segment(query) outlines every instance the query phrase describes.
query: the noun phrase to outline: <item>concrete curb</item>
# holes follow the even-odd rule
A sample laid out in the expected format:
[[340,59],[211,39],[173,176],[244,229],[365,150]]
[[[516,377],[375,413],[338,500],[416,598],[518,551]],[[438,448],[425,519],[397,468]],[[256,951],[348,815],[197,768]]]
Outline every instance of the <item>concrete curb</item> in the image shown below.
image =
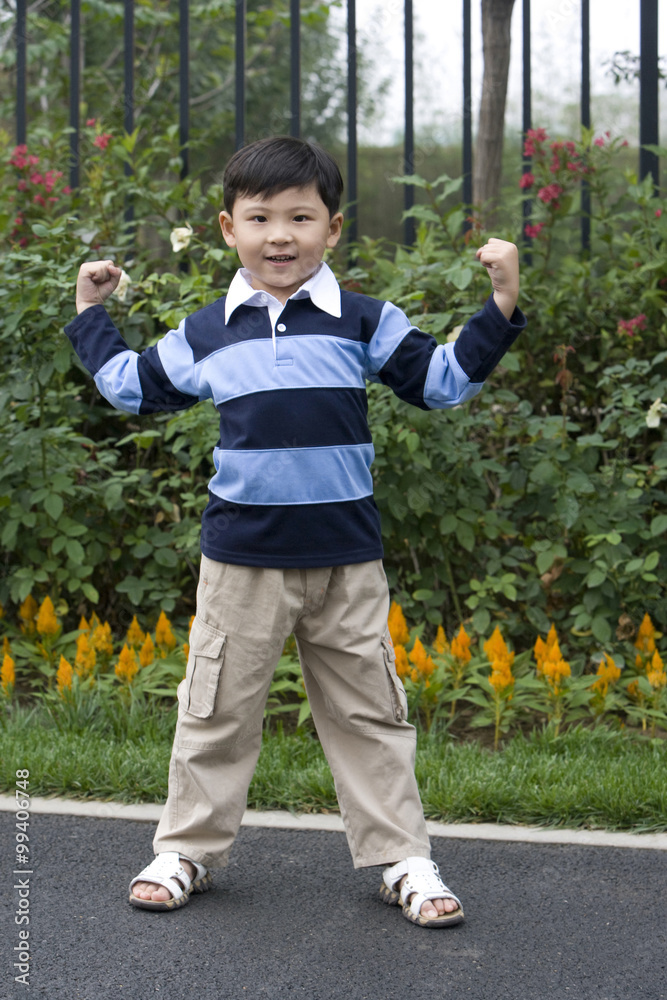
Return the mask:
[[[632,833],[585,830],[554,829],[482,823],[448,824],[431,821],[426,824],[431,837],[582,846],[667,850],[667,833]],[[156,804],[127,804],[89,800],[31,797],[29,811],[33,814],[67,815],[103,819],[120,819],[154,823],[159,820],[163,806]],[[284,811],[259,811],[247,810],[243,819],[243,826],[298,830],[318,830],[344,833],[342,818],[336,814],[294,814]],[[0,794],[0,811],[12,812],[16,810],[16,798]]]

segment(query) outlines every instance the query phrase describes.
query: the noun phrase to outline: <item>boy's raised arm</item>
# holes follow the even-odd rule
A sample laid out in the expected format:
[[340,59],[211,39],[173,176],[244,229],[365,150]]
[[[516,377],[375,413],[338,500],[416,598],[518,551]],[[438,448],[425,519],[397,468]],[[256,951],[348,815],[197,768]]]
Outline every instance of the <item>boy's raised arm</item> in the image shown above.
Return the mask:
[[76,309],[79,314],[91,306],[102,304],[115,290],[118,285],[122,273],[122,269],[109,260],[88,262],[81,265],[77,279],[76,292]]
[[488,242],[477,251],[476,255],[478,260],[487,268],[493,289],[493,295],[496,305],[508,321],[512,316],[517,305],[519,292],[519,259],[518,250],[515,244],[495,238],[490,238]]

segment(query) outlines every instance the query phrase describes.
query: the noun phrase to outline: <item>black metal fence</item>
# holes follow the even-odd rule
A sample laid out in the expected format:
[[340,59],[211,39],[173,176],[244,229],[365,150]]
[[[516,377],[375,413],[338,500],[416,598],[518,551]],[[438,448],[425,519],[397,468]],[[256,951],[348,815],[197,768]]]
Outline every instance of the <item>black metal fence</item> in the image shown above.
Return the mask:
[[[652,174],[657,190],[659,165],[657,155],[643,147],[658,144],[658,0],[640,0],[638,11],[640,29],[639,172],[641,177]],[[349,203],[349,236],[352,242],[357,239],[357,106],[357,47],[356,0],[347,0],[347,183]],[[472,166],[473,160],[471,0],[460,0],[463,10],[462,171],[464,180],[463,197],[465,205],[472,203]],[[70,183],[73,188],[79,184],[78,165],[81,87],[80,76],[81,0],[70,0],[70,89],[71,164]],[[415,151],[414,109],[413,0],[404,0],[404,75],[405,109],[403,162],[405,175],[414,173]],[[179,0],[179,125],[183,177],[188,174],[189,108],[189,0]],[[235,0],[235,137],[237,149],[244,144],[246,128],[246,36],[247,0]],[[16,144],[25,144],[27,135],[27,0],[16,0]],[[290,133],[299,136],[301,125],[301,55],[300,42],[301,0],[290,0]],[[134,0],[124,0],[124,123],[127,133],[134,129]],[[581,77],[580,104],[582,125],[590,128],[590,0],[580,0],[581,32]],[[531,0],[520,0],[523,20],[523,94],[522,127],[524,132],[531,128]],[[414,189],[405,186],[405,209],[414,204]],[[411,244],[414,236],[411,220],[407,220],[404,237]],[[585,192],[582,237],[587,243]],[[524,160],[524,170],[530,169],[530,160]]]

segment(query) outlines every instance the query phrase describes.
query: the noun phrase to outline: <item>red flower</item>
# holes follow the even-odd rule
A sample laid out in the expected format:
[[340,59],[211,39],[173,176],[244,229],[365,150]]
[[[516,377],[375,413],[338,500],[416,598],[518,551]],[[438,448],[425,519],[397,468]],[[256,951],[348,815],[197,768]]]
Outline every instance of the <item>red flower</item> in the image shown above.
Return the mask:
[[534,225],[528,224],[525,225],[524,230],[525,235],[530,238],[534,238],[538,236],[544,227],[544,223],[538,223]]
[[544,202],[545,204],[554,203],[554,208],[558,207],[556,200],[563,190],[561,186],[554,182],[542,188],[538,193],[538,198]]
[[630,337],[634,336],[637,331],[641,331],[645,329],[647,321],[647,318],[645,314],[639,314],[639,315],[628,320],[619,320],[618,325],[618,333],[624,333]]
[[96,118],[91,118],[86,121],[86,126],[89,127],[94,127],[96,122]]
[[529,172],[525,172],[522,176],[519,182],[520,189],[526,189],[531,187],[535,182],[535,178],[533,174]]
[[594,145],[598,146],[599,147],[604,147],[605,143],[603,138],[602,137],[598,137],[598,138],[594,140]]
[[656,218],[660,218],[662,214],[662,209],[657,209],[655,212],[655,216]]
[[97,147],[101,150],[105,150],[107,147],[112,137],[112,134],[102,133],[93,140],[93,145]]

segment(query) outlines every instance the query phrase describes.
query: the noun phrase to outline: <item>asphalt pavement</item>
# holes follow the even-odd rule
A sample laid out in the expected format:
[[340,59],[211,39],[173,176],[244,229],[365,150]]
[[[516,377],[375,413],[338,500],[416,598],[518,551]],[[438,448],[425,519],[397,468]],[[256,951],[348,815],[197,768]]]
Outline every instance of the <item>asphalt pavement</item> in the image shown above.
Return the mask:
[[[16,815],[0,812],[1,841],[5,847],[0,998],[42,996],[51,1000],[231,999],[382,1000],[386,998],[469,998],[475,1000],[662,1000],[667,997],[667,852],[663,850],[433,838],[433,853],[444,879],[463,900],[467,920],[460,926],[436,930],[417,928],[379,899],[380,869],[354,870],[342,832],[243,827],[227,868],[215,874],[215,888],[173,913],[154,913],[133,908],[126,902],[128,881],[152,858],[153,824],[132,820],[32,814],[30,829],[30,869],[15,866]],[[21,962],[29,953],[29,975],[17,983]]]

